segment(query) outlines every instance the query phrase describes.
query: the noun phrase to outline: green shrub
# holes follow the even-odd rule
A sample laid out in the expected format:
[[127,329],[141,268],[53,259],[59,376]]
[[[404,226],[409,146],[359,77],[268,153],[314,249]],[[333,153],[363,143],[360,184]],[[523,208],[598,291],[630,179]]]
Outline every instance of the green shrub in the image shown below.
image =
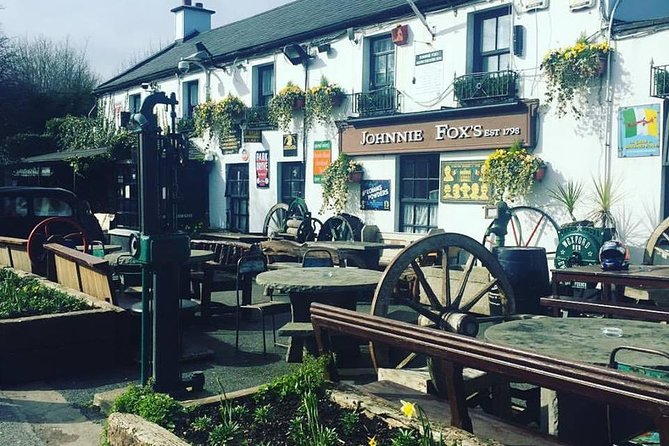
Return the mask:
[[87,302],[58,290],[43,286],[37,279],[22,277],[7,268],[0,268],[0,319],[8,319],[46,314],[53,314],[84,310],[92,308]]
[[291,397],[300,397],[310,391],[320,395],[324,394],[327,378],[326,370],[331,360],[330,356],[323,356],[316,358],[306,355],[302,364],[293,373],[276,378],[268,384],[261,387],[254,397],[258,401],[263,401],[274,396],[282,400]]
[[151,385],[143,386],[131,385],[115,401],[112,408],[114,412],[130,413],[140,416],[148,421],[152,422],[172,431],[175,429],[176,422],[186,416],[186,410],[180,403],[167,394],[158,393],[153,390]]

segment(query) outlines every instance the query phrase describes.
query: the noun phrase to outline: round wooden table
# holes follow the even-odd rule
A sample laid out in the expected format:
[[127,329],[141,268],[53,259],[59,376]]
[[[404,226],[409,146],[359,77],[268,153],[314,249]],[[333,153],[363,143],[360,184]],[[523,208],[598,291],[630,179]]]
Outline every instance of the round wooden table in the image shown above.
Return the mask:
[[[629,320],[590,318],[560,318],[544,317],[540,318],[513,321],[494,325],[487,329],[484,334],[485,339],[489,342],[532,352],[574,361],[603,365],[608,364],[610,352],[618,346],[629,346],[669,351],[669,326],[664,324]],[[662,359],[646,354],[625,351],[621,351],[619,355],[621,361],[630,364],[651,366],[666,364]],[[617,328],[622,330],[622,337],[607,336],[602,330],[606,328]]]
[[[263,272],[256,277],[256,283],[278,292],[288,293],[291,302],[293,322],[310,322],[309,306],[313,302],[320,302],[344,308],[355,310],[357,301],[371,294],[380,280],[382,273],[378,271],[356,268],[322,267],[312,267],[308,268],[290,268]],[[291,340],[287,355],[287,362],[300,362],[302,358],[302,351],[304,344],[304,338],[295,336]]]

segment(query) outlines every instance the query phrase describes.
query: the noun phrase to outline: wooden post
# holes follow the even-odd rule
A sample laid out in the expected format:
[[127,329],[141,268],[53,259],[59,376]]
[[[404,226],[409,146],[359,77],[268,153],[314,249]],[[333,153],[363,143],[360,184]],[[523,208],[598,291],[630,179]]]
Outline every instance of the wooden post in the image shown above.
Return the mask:
[[462,372],[463,368],[461,365],[451,362],[435,358],[434,360],[440,361],[444,371],[446,373],[448,398],[451,411],[451,425],[473,433],[471,418],[469,417],[465,392],[464,387],[464,381]]

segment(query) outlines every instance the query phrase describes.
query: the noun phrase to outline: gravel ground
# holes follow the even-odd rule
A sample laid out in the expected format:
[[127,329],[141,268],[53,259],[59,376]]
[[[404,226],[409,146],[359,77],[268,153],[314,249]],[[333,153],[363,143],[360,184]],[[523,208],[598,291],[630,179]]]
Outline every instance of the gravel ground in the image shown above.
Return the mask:
[[[59,445],[73,446],[98,444],[104,418],[91,404],[94,394],[126,386],[139,381],[139,364],[133,363],[93,374],[73,375],[43,382],[37,382],[0,390],[0,445],[26,446]],[[243,322],[240,334],[240,352],[235,352],[235,319],[232,315],[213,316],[209,322],[195,320],[185,329],[184,342],[213,350],[213,356],[207,359],[182,364],[182,373],[186,375],[194,371],[203,371],[205,376],[205,388],[203,393],[186,396],[190,398],[218,394],[223,390],[229,392],[266,383],[275,377],[288,373],[296,365],[285,363],[285,349],[272,344],[271,318],[266,318],[268,352],[263,356],[260,321]],[[234,293],[224,292],[213,295],[215,300],[228,303],[234,301]],[[289,314],[276,317],[276,326],[279,327],[289,320]],[[262,291],[257,288],[254,293]]]

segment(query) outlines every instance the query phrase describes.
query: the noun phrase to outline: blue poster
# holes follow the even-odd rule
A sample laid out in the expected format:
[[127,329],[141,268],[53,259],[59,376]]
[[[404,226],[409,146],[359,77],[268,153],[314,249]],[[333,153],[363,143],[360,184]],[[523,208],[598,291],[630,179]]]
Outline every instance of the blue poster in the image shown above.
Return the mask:
[[361,180],[361,210],[381,210],[390,211],[390,180]]
[[660,104],[645,105],[619,108],[619,157],[659,156],[660,152],[662,128],[661,130],[660,109]]

